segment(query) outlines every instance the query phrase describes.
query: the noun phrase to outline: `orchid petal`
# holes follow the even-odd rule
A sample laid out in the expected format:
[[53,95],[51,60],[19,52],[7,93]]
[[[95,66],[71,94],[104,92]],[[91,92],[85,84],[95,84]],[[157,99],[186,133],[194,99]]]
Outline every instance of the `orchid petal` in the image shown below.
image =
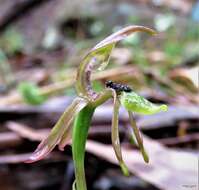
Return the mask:
[[76,98],[68,108],[63,113],[58,121],[51,131],[47,138],[42,141],[38,146],[37,148],[26,162],[27,163],[31,163],[39,160],[43,158],[49,154],[60,141],[62,138],[64,134],[70,127],[73,120],[76,114],[81,110],[87,105],[87,101],[81,98]]
[[135,135],[137,143],[138,143],[138,146],[142,154],[144,160],[147,164],[149,162],[149,158],[144,148],[143,141],[142,137],[141,136],[140,132],[136,124],[136,122],[133,116],[133,113],[129,112],[131,111],[128,111],[130,123]]
[[92,70],[93,70],[96,65],[101,65],[97,68],[100,70],[104,69],[106,66],[108,64],[111,52],[114,47],[114,44],[110,44],[105,47],[105,48],[100,50],[94,54],[90,54],[85,57],[81,63],[78,69],[77,74],[76,88],[78,95],[85,98],[89,98],[93,99],[97,98],[97,93],[92,90],[91,81],[90,79]]
[[58,145],[59,150],[64,151],[64,147],[69,144],[70,144],[70,143],[72,139],[72,125],[73,127],[72,123],[67,129],[65,129],[64,133],[61,139],[60,140],[59,144]]
[[88,100],[93,100],[97,98],[98,94],[92,90],[91,86],[90,77],[92,70],[96,64],[96,63],[100,63],[98,69],[102,70],[103,69],[108,65],[110,55],[113,48],[115,47],[116,43],[124,39],[130,35],[135,32],[146,32],[152,35],[156,33],[155,31],[149,28],[141,26],[137,26],[133,25],[134,26],[128,26],[109,36],[100,42],[90,50],[86,56],[85,56],[80,65],[77,74],[77,79],[76,88],[78,95],[90,99]]
[[130,142],[131,144],[137,147],[138,147],[138,144],[136,140],[136,139],[135,135],[132,131],[130,135],[129,134]]
[[114,103],[114,107],[112,119],[112,131],[111,135],[113,148],[115,152],[117,158],[121,168],[124,174],[124,175],[128,176],[129,174],[128,169],[123,160],[122,155],[120,144],[119,134],[118,123],[118,119],[120,103],[117,97],[117,95],[115,91],[113,90],[112,89],[113,93]]
[[144,32],[148,33],[152,35],[156,35],[154,34],[158,33],[154,30],[147,27],[142,26],[132,25],[133,26],[128,26],[112,34],[97,44],[90,52],[94,52],[108,45],[109,44],[116,43],[124,39],[132,34],[132,33],[137,32]]

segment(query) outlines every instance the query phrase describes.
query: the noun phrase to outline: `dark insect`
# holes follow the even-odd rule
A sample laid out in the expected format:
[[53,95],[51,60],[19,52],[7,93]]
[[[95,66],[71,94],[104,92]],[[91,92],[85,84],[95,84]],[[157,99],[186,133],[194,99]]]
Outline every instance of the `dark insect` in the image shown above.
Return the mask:
[[115,90],[117,92],[123,92],[121,91],[127,92],[131,92],[132,90],[129,86],[117,83],[116,83],[112,81],[106,81],[105,85],[106,85],[107,88],[111,88]]

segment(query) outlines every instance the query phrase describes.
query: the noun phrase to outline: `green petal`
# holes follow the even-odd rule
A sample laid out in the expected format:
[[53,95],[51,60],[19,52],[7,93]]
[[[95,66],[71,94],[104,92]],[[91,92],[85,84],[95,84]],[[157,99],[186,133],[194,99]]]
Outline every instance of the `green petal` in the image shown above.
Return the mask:
[[167,111],[167,105],[162,105],[154,104],[149,101],[143,97],[141,96],[140,96],[134,92],[126,93],[128,92],[123,92],[120,97],[121,104],[129,111],[137,112],[138,113],[147,115],[150,114],[154,114],[163,111]]

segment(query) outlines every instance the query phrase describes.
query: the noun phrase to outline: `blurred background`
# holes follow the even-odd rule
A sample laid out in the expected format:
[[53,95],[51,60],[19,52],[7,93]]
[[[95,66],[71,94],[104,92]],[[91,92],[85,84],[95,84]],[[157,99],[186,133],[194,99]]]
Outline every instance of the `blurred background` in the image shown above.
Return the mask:
[[86,53],[98,42],[107,36],[127,25],[141,25],[153,28],[158,31],[158,35],[152,37],[138,32],[124,40],[113,50],[109,66],[106,70],[93,74],[93,88],[97,91],[103,90],[105,81],[109,80],[130,85],[137,92],[153,102],[168,104],[169,111],[151,116],[144,116],[136,115],[137,124],[143,133],[146,147],[151,160],[149,164],[145,164],[135,147],[131,144],[129,136],[130,132],[124,128],[129,125],[126,112],[121,108],[120,121],[120,134],[124,156],[131,173],[130,177],[124,177],[115,159],[111,144],[111,129],[112,101],[108,102],[96,110],[89,134],[88,150],[85,163],[88,189],[93,190],[171,190],[198,189],[199,121],[199,1],[194,0],[57,0],[0,0],[0,166],[0,190],[70,190],[74,179],[74,172],[70,146],[66,147],[65,151],[61,152],[56,149],[45,159],[33,164],[27,164],[23,163],[35,149],[40,141],[46,136],[64,110],[76,95],[74,85],[77,67]]

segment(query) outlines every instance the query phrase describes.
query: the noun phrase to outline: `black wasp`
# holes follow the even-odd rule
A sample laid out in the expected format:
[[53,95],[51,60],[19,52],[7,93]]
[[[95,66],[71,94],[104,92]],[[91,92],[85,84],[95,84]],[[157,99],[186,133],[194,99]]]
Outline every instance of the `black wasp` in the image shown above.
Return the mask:
[[115,90],[117,92],[123,92],[121,91],[127,92],[131,92],[132,90],[129,86],[117,83],[116,83],[112,81],[106,81],[105,85],[106,85],[107,88],[111,88]]

